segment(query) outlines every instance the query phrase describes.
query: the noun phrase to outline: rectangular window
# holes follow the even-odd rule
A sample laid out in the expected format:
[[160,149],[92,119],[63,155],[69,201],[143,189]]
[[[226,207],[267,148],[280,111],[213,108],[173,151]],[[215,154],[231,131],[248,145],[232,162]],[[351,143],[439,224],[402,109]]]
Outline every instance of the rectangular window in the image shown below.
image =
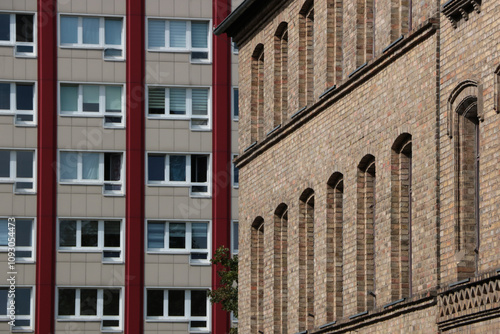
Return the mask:
[[237,221],[232,221],[231,230],[231,250],[233,255],[238,254],[239,248],[239,222]]
[[232,93],[232,109],[233,119],[234,121],[238,121],[239,119],[239,89],[237,88],[233,88]]
[[103,58],[106,60],[124,60],[124,26],[122,17],[100,17],[80,16],[60,15],[60,28],[59,45],[62,47],[91,49],[99,49],[103,50]]
[[237,44],[233,41],[231,42],[232,48],[232,50],[233,54],[238,55],[239,53],[239,49]]
[[210,130],[210,124],[211,105],[210,92],[210,88],[165,87],[148,86],[148,118],[154,118],[187,120],[191,120],[191,130]]
[[0,287],[0,322],[7,322],[11,321],[10,317],[11,307],[10,309],[11,301],[15,303],[15,326],[10,327],[12,331],[32,331],[33,327],[32,319],[34,319],[33,304],[34,295],[32,287],[27,287],[15,286],[15,300],[13,297],[14,294],[9,287]]
[[156,19],[150,18],[148,21],[148,51],[181,52],[190,53],[191,57],[191,62],[201,63],[210,61],[210,54],[211,32],[209,28],[210,21],[194,20],[172,20]]
[[34,231],[35,225],[33,219],[23,218],[17,218],[13,221],[9,222],[8,218],[0,218],[0,252],[8,252],[9,248],[13,246],[12,239],[8,240],[15,236],[16,262],[23,263],[30,263],[34,262],[34,246],[35,235]]
[[124,128],[124,119],[123,112],[125,108],[124,93],[124,89],[123,85],[99,85],[85,84],[61,83],[60,85],[59,98],[60,96],[59,106],[60,114],[64,116],[93,117],[103,117],[103,126],[106,128]]
[[101,321],[101,330],[106,331],[120,331],[122,327],[122,318],[121,314],[122,304],[122,289],[118,288],[72,288],[60,287],[58,290],[58,305],[57,320],[85,321]]
[[147,222],[147,248],[148,252],[157,253],[186,254],[190,254],[190,264],[209,264],[210,254],[210,226],[208,222],[190,222],[160,221],[151,220]]
[[35,125],[36,95],[36,87],[34,82],[4,82],[0,81],[0,114],[14,115],[14,124],[18,126],[31,126]]
[[189,322],[189,331],[205,333],[210,331],[209,316],[209,302],[207,294],[207,290],[198,289],[194,290],[170,289],[147,289],[146,294],[146,316],[148,320],[167,322]]
[[0,183],[14,183],[13,189],[14,193],[24,194],[31,193],[31,194],[35,193],[35,179],[34,172],[36,169],[36,157],[34,151],[22,150],[0,150]]
[[59,220],[58,249],[62,251],[81,252],[98,252],[102,253],[102,258],[104,263],[119,263],[123,262],[123,232],[122,221],[109,219],[102,220],[92,219],[81,220],[64,218]]
[[147,177],[148,185],[183,186],[189,186],[191,191],[191,196],[209,196],[209,155],[186,155],[174,154],[148,153],[147,169],[148,175]]
[[124,175],[123,166],[123,153],[119,152],[73,152],[61,151],[59,161],[60,165],[59,172],[59,179],[61,183],[72,184],[99,185],[103,185],[103,195],[123,195],[123,186],[122,175]]
[[[232,181],[234,189],[239,187],[239,170],[236,166],[234,162],[232,162],[233,171],[232,172]],[[239,156],[235,154],[232,155],[233,161]]]
[[35,14],[31,13],[10,13],[0,12],[0,46],[14,46],[14,55],[17,57],[32,57],[36,56],[35,37],[36,37],[35,20]]

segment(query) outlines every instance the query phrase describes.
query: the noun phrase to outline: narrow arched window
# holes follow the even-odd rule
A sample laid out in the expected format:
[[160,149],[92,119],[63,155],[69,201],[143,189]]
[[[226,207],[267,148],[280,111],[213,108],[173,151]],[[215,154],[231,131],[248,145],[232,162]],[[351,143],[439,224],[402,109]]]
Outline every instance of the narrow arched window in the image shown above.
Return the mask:
[[275,55],[274,86],[274,128],[280,124],[284,123],[287,117],[288,103],[288,26],[286,22],[282,22],[277,29],[274,40],[275,44],[274,57]]
[[458,220],[457,228],[458,258],[457,256],[458,267],[457,269],[458,279],[461,279],[473,276],[478,270],[478,258],[480,242],[480,214],[479,210],[480,204],[479,194],[480,146],[480,131],[476,96],[466,96],[458,105],[456,111],[457,115],[455,123],[455,132],[457,135],[455,141],[455,161],[457,166],[455,180],[456,188],[456,198],[458,201],[456,213]]
[[299,210],[299,297],[299,331],[310,329],[314,328],[314,191],[309,188],[304,191],[300,197]]
[[311,104],[314,99],[314,20],[314,2],[311,0],[307,0],[303,6],[299,14],[299,103],[301,107]]
[[374,43],[374,0],[358,0],[357,3],[356,28],[356,66],[358,67],[362,65],[373,57]]
[[288,205],[281,203],[275,211],[274,220],[274,289],[274,333],[288,333],[287,327],[288,321],[288,267],[287,263],[288,245]]
[[263,329],[263,320],[264,318],[263,313],[264,305],[263,301],[264,295],[264,221],[261,217],[257,217],[252,224],[251,235],[251,323],[252,333],[257,333]]
[[391,0],[391,35],[390,41],[392,42],[398,39],[402,35],[408,34],[410,27],[410,18],[411,4],[411,0]]
[[391,163],[391,240],[391,295],[393,301],[411,296],[411,283],[412,279],[411,268],[412,247],[411,240],[412,210],[412,137],[406,133],[399,136],[394,143],[392,148]]
[[371,155],[368,155],[363,158],[358,166],[357,197],[357,233],[356,242],[357,262],[356,266],[357,284],[357,308],[359,312],[370,310],[375,307],[375,233],[374,222],[375,218],[376,178],[375,158]]
[[250,118],[251,126],[251,143],[252,143],[263,138],[263,133],[264,93],[264,48],[262,44],[258,44],[252,56],[251,67],[251,120]]
[[327,86],[330,87],[334,85],[338,85],[342,79],[342,71],[343,49],[342,43],[343,39],[343,0],[328,0],[327,15]]
[[327,321],[331,322],[337,319],[341,319],[343,315],[343,214],[343,198],[344,190],[343,175],[340,173],[334,173],[330,178],[327,185],[327,233],[326,237],[327,243],[327,297]]

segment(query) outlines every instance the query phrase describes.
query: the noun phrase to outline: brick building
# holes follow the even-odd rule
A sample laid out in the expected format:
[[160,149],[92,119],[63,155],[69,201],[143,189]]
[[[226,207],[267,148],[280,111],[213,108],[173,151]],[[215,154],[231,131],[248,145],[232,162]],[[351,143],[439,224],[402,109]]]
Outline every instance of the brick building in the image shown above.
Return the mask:
[[[237,51],[226,36],[215,37],[211,32],[242,0],[0,0],[0,333],[27,332],[42,334],[65,333],[227,333],[231,323],[230,314],[209,302],[207,292],[218,285],[216,269],[210,262],[214,249],[237,239],[237,172],[230,163],[237,150],[238,109],[232,107],[233,99],[237,103]],[[13,327],[10,322],[10,275],[16,275],[16,321]],[[10,270],[10,243],[11,221],[15,220],[17,238],[15,268]]]
[[240,171],[240,272],[239,327],[246,333],[494,333],[500,331],[500,215],[499,143],[500,109],[500,2],[487,0],[413,1],[331,0],[245,1],[216,29],[215,34],[227,33],[239,46],[240,99],[239,156],[236,161]]

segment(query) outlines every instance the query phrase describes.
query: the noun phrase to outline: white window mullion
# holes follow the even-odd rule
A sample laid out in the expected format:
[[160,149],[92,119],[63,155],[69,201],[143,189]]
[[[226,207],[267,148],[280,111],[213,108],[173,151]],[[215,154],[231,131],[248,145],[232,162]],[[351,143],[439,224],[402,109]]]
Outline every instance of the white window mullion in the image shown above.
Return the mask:
[[192,223],[190,222],[186,222],[186,235],[185,239],[186,245],[186,251],[187,249],[190,253],[192,250],[191,248],[192,244]]
[[169,239],[169,224],[171,223],[166,222],[165,225],[165,232],[164,247],[165,249],[170,250]]
[[170,181],[170,173],[169,175],[170,167],[170,157],[169,155],[165,155],[165,181],[168,182]]
[[82,236],[81,225],[81,220],[77,220],[76,235],[76,246],[77,248],[81,248],[81,240]]
[[189,186],[191,183],[191,155],[186,155],[186,180]]
[[102,115],[106,114],[105,113],[106,105],[106,101],[105,96],[106,98],[105,92],[105,88],[107,88],[103,85],[100,85],[99,88],[99,113]]
[[98,317],[101,319],[102,319],[103,315],[103,289],[97,289],[97,308],[96,312]]
[[184,311],[185,317],[189,319],[191,316],[190,312],[191,308],[191,290],[184,290],[185,292],[185,304],[184,302],[185,308],[185,313]]
[[187,89],[186,90],[186,116],[191,117],[192,115],[192,90],[193,89],[189,88]]
[[83,85],[78,85],[78,89],[77,106],[77,112],[82,113],[83,111]]
[[15,83],[11,83],[10,86],[10,111],[15,113],[17,112],[16,93],[16,85]]
[[168,317],[169,316],[168,311],[168,299],[169,295],[168,294],[168,290],[163,290],[164,294],[164,317]]
[[83,157],[82,153],[77,153],[77,179],[78,181],[82,181],[83,179],[83,165]]
[[14,44],[16,41],[16,14],[11,14],[10,17],[10,42]]
[[99,220],[98,223],[98,248],[99,250],[103,250],[104,248],[104,222],[103,220]]
[[170,48],[170,22],[171,21],[167,20],[165,22],[165,43],[164,48]]
[[79,289],[74,289],[76,290],[75,295],[75,316],[79,317],[80,315],[81,310],[80,309],[80,302],[81,290]]
[[170,90],[169,88],[165,88],[165,115],[169,115],[170,113]]
[[15,180],[17,175],[16,174],[16,151],[12,150],[11,152],[10,150],[10,179]]
[[192,48],[191,31],[191,21],[186,21],[186,47],[188,50],[189,52]]
[[98,170],[99,176],[99,182],[103,183],[104,181],[104,173],[105,165],[104,158],[104,153],[99,153],[99,172]]
[[81,45],[82,43],[83,45],[83,19],[82,17],[78,17],[78,21],[77,36],[77,43]]
[[104,47],[105,45],[105,18],[103,17],[102,16],[99,20],[99,45],[100,47]]

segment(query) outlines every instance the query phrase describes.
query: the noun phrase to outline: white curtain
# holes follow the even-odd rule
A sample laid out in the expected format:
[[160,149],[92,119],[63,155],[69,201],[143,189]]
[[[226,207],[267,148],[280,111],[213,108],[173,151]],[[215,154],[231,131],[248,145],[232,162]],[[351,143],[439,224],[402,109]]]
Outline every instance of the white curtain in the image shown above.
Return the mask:
[[61,180],[73,180],[77,179],[78,154],[71,152],[61,152],[60,157],[60,176]]
[[110,45],[121,45],[122,43],[122,19],[106,19],[105,22],[105,44]]
[[78,85],[61,85],[60,90],[60,99],[61,111],[64,112],[73,112],[78,111]]
[[83,19],[82,17],[83,31],[83,43],[86,44],[99,44],[99,23],[100,19],[98,18],[88,18],[84,17]]
[[89,180],[98,180],[99,178],[99,153],[83,153],[82,156],[82,179]]
[[175,21],[175,20],[169,22],[170,26],[169,25],[170,39],[170,47],[181,48],[186,48],[186,21]]
[[78,43],[78,17],[69,17],[61,16],[60,21],[60,40],[61,44],[74,44]]
[[149,20],[148,29],[148,44],[149,48],[154,48],[165,47],[165,21],[163,20]]

